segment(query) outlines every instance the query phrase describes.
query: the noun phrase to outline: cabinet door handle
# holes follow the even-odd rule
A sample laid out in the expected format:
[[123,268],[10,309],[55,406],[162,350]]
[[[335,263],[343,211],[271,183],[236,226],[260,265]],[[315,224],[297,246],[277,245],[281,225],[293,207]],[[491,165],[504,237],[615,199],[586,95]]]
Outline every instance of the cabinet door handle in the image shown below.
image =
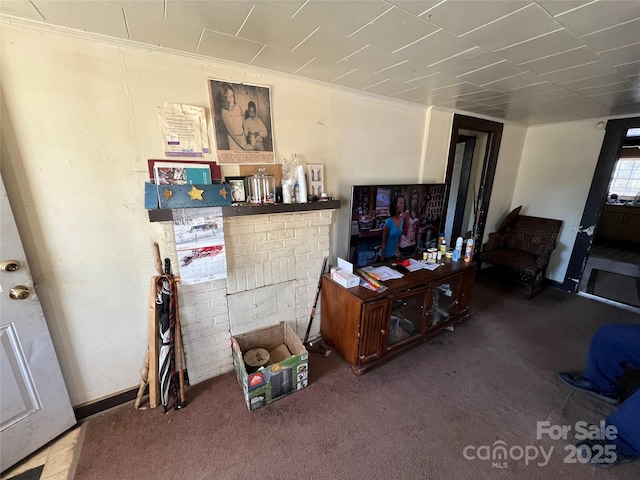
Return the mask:
[[383,328],[381,331],[381,334],[385,334],[386,332]]

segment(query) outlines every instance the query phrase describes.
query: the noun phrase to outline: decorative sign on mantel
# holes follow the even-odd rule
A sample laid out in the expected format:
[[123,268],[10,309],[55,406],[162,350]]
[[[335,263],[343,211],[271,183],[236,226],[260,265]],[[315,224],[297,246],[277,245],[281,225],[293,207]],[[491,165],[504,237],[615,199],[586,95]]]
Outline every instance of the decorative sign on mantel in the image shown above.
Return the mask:
[[156,209],[160,208],[167,209],[186,208],[219,207],[231,205],[231,195],[229,185],[225,184],[203,185],[157,185],[150,183],[145,183],[145,209]]

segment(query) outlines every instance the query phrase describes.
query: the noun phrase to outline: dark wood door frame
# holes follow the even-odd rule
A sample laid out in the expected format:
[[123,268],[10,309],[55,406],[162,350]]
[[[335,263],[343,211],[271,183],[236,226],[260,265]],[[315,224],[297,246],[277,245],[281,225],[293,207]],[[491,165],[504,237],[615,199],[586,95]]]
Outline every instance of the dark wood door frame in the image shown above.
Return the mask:
[[[459,132],[461,129],[488,133],[480,184],[477,194],[481,201],[479,207],[475,242],[476,246],[475,252],[476,256],[481,250],[478,240],[483,238],[490,198],[497,165],[497,161],[504,124],[483,119],[456,114],[453,119],[452,132],[449,151],[445,183],[450,187],[452,178],[456,146],[463,134]],[[442,218],[446,218],[449,199],[449,188],[444,203],[445,207]],[[456,209],[464,209],[464,205],[456,205]]]
[[558,287],[573,294],[577,292],[582,274],[584,270],[601,212],[607,197],[609,183],[617,160],[620,154],[628,128],[640,128],[640,116],[622,119],[611,120],[607,122],[605,135],[587,199],[563,283]]

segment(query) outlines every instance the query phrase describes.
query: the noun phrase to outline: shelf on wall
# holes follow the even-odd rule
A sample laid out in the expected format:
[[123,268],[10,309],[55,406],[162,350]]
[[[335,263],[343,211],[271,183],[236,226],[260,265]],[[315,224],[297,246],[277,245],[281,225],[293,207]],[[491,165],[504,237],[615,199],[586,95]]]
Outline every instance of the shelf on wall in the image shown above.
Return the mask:
[[[223,217],[227,217],[253,215],[268,214],[289,213],[320,210],[340,209],[340,200],[332,200],[323,202],[320,201],[303,204],[285,204],[259,205],[247,204],[235,206],[222,206],[222,211]],[[172,209],[149,209],[149,221],[156,222],[173,221]]]

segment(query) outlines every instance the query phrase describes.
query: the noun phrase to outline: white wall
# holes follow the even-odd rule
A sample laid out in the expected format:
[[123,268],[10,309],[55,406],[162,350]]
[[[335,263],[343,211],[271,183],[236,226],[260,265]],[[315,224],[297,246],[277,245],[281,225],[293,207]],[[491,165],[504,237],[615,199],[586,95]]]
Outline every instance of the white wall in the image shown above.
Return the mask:
[[[382,181],[414,181],[421,172],[425,180],[443,181],[452,113],[437,112],[427,131],[439,133],[433,141],[425,141],[427,109],[330,88],[263,71],[140,48],[100,42],[33,28],[2,24],[2,172],[73,404],[79,405],[137,386],[147,345],[147,305],[150,278],[155,272],[151,243],[159,240],[163,256],[171,250],[160,224],[151,224],[143,207],[143,183],[147,178],[147,158],[163,158],[157,109],[165,101],[209,107],[206,77],[271,86],[277,159],[296,151],[302,161],[326,164],[326,190],[348,207],[351,184]],[[333,221],[331,252],[347,252],[346,219]],[[222,169],[224,174],[237,174],[237,167]],[[444,146],[441,153],[426,144]],[[422,164],[424,152],[428,151],[426,167]]]
[[505,124],[504,127],[491,196],[483,242],[488,241],[488,234],[494,232],[512,208],[512,199],[519,172],[522,151],[527,133],[527,127]]
[[552,255],[547,275],[552,280],[562,283],[564,278],[597,162],[605,131],[596,129],[595,125],[600,119],[587,120],[529,127],[522,153],[522,158],[513,195],[512,206],[523,205],[522,214],[559,219],[563,221],[557,248]]

